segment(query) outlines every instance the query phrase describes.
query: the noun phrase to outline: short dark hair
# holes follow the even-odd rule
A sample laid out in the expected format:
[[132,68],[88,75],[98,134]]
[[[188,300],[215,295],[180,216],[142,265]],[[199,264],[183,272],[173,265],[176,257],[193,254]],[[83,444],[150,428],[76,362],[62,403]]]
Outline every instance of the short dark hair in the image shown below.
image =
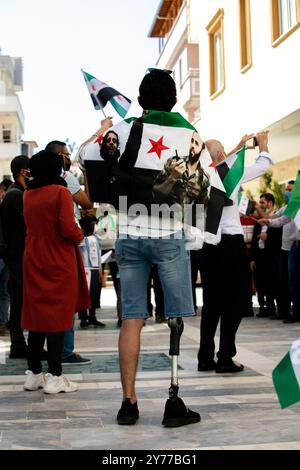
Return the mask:
[[153,69],[144,76],[139,88],[139,103],[144,110],[150,110],[171,111],[176,102],[177,98],[176,86],[175,82],[168,72],[158,69]]
[[5,178],[1,181],[0,186],[3,187],[5,190],[6,192],[7,190],[12,183],[13,185],[13,181],[9,180],[11,179]]
[[22,169],[29,169],[29,157],[23,155],[19,155],[19,156],[14,157],[11,162],[10,167],[11,171],[13,175],[14,181],[18,177]]
[[66,146],[66,143],[61,141],[55,140],[53,140],[46,145],[45,150],[55,153],[59,153],[60,151],[61,150],[57,147],[61,147]]
[[86,216],[88,215],[84,216],[79,220],[79,223],[83,231],[85,236],[89,236],[93,234],[95,226],[94,227],[94,222],[97,223],[98,219],[94,216]]
[[274,194],[268,193],[264,193],[260,195],[260,198],[264,198],[265,199],[269,202],[272,202],[274,206],[275,202],[275,199],[273,195]]
[[43,150],[35,154],[34,154],[30,160],[30,164],[31,176],[34,178],[42,178],[49,177],[47,178],[55,177],[60,175],[62,170],[62,160],[60,156],[56,153],[52,152],[48,150]]
[[287,184],[295,184],[295,180],[291,180],[287,182],[289,183]]

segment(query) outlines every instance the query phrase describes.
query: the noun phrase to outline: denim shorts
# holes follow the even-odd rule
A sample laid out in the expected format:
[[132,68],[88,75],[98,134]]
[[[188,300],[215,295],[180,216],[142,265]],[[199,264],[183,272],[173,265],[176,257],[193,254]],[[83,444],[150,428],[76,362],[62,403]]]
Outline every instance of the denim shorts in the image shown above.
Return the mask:
[[177,238],[174,235],[167,238],[134,238],[118,239],[116,243],[116,257],[119,268],[120,274],[122,301],[122,319],[137,318],[147,318],[149,315],[147,307],[147,288],[151,267],[153,264],[157,265],[158,271],[164,294],[165,317],[182,317],[195,315],[192,296],[190,261],[190,257],[189,253],[185,248],[185,242],[184,237]]

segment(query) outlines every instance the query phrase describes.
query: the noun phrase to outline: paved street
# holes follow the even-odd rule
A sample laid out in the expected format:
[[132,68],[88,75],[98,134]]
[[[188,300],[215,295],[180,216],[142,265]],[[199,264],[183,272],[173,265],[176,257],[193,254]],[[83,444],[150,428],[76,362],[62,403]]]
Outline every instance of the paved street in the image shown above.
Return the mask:
[[300,336],[300,324],[285,325],[280,321],[272,321],[268,319],[250,318],[243,319],[238,336],[238,354],[235,359],[245,365],[245,371],[236,375],[197,371],[197,353],[199,341],[199,316],[187,319],[181,343],[179,395],[189,407],[201,414],[201,423],[186,427],[171,429],[162,428],[161,422],[170,382],[170,365],[168,357],[169,330],[166,324],[156,324],[152,318],[148,320],[142,334],[142,354],[138,373],[137,390],[139,398],[140,419],[136,426],[117,426],[115,418],[121,402],[121,392],[118,370],[117,346],[118,336],[113,292],[109,287],[103,290],[102,309],[98,311],[98,318],[108,324],[104,330],[98,329],[79,330],[77,322],[75,351],[94,359],[91,366],[65,366],[64,371],[70,379],[79,382],[79,392],[47,396],[42,391],[28,392],[23,391],[25,360],[6,360],[9,344],[8,337],[0,337],[0,449],[167,449],[171,450],[220,449],[300,449],[300,403],[285,410],[280,409],[271,380],[272,369],[288,350],[292,342]]

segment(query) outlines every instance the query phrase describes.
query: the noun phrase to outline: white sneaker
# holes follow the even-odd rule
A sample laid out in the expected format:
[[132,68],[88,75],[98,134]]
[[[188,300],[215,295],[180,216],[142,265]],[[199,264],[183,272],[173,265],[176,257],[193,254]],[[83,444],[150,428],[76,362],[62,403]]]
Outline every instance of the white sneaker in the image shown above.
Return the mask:
[[25,372],[26,376],[25,382],[23,388],[27,391],[32,391],[37,390],[40,388],[44,388],[45,384],[45,380],[44,375],[42,372],[38,374],[34,374],[32,371],[28,370]]
[[78,390],[78,384],[73,382],[69,381],[67,377],[63,375],[59,376],[55,376],[49,373],[45,374],[46,384],[44,388],[44,393],[51,394],[56,394],[62,392],[67,392],[65,393],[73,392]]

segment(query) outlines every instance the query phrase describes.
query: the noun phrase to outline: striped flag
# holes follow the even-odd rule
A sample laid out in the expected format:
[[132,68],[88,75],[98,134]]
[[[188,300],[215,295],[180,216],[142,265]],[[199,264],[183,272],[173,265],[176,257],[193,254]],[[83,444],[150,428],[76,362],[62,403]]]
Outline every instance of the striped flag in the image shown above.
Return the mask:
[[287,207],[284,212],[283,215],[287,216],[293,219],[299,231],[300,229],[300,172],[298,172],[298,175],[295,182],[293,189],[291,193],[291,196],[289,201]]
[[300,401],[300,339],[297,339],[292,345],[289,351],[272,372],[272,375],[274,386],[282,409]]
[[83,75],[89,92],[95,108],[96,110],[103,109],[109,101],[119,115],[123,118],[125,117],[131,104],[131,100],[126,97],[116,90],[105,83],[99,80],[90,74],[82,70]]
[[244,172],[245,152],[245,145],[241,150],[234,154],[228,157],[223,161],[220,164],[216,165],[216,168],[222,181],[224,187],[226,191],[226,196],[234,201],[238,193],[240,187],[240,183],[243,177]]
[[240,191],[238,193],[238,203],[239,211],[241,215],[245,215],[247,216],[253,212],[255,208],[255,201],[250,200],[249,198]]
[[[147,205],[146,200],[151,202],[153,189],[152,185],[156,177],[163,169],[168,159],[177,156],[187,159],[190,151],[191,139],[196,130],[191,124],[178,113],[174,112],[151,111],[137,119],[133,118],[125,119],[112,128],[118,135],[120,143],[120,155],[118,168],[126,174],[127,170],[133,182],[122,194],[130,194],[133,183],[138,185],[141,197],[140,201]],[[200,154],[200,164],[210,179],[209,199],[206,220],[206,234],[205,241],[209,243],[216,243],[218,228],[224,204],[225,190],[217,171],[213,167],[211,158],[206,148]],[[95,186],[94,181],[97,176],[105,174],[103,170],[96,170],[96,162],[101,163],[101,157],[98,143],[88,144],[84,152],[84,164],[88,179],[89,191],[91,186]],[[101,186],[98,180],[97,187]]]

